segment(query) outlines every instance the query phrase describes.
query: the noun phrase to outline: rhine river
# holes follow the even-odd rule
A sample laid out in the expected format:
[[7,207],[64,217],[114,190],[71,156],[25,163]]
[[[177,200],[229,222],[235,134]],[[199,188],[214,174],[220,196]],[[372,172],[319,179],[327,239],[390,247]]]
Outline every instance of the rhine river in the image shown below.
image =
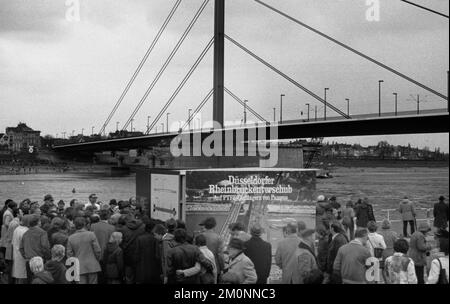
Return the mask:
[[[425,167],[415,167],[395,168],[380,167],[376,168],[337,168],[333,171],[334,179],[317,179],[317,193],[329,196],[335,195],[342,204],[350,200],[355,201],[359,198],[368,197],[377,209],[383,209],[396,208],[400,199],[407,196],[416,203],[418,207],[431,208],[440,195],[449,196],[449,174],[448,167],[429,168]],[[57,174],[4,175],[0,175],[0,207],[6,199],[11,198],[18,202],[26,198],[42,202],[44,195],[52,194],[56,201],[63,200],[67,203],[74,198],[87,203],[89,194],[96,193],[102,202],[107,202],[111,199],[126,200],[135,196],[135,175],[124,177],[112,177],[101,174],[59,173]],[[75,193],[71,193],[74,188]]]

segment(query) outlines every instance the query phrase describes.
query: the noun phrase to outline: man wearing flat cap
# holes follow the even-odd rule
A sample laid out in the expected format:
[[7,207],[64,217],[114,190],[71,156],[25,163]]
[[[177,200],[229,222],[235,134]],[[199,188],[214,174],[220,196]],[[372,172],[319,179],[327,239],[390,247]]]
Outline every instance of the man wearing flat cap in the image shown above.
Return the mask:
[[221,282],[227,284],[256,284],[257,280],[257,276],[253,262],[244,254],[245,246],[244,241],[237,238],[232,238],[228,246],[228,252],[230,257],[230,261],[228,266],[225,270],[225,272],[222,278]]
[[434,226],[437,230],[441,229],[444,230],[448,227],[449,217],[449,207],[450,206],[445,203],[445,198],[446,197],[443,196],[439,197],[439,202],[435,204],[433,209],[434,221]]
[[269,278],[272,262],[272,249],[271,244],[263,240],[261,236],[263,233],[263,229],[260,224],[255,224],[250,228],[251,239],[244,244],[246,248],[244,251],[245,255],[247,255],[254,264],[258,279],[256,284],[260,285],[267,284],[268,276]]
[[418,231],[414,232],[410,240],[408,255],[413,261],[414,263],[418,284],[425,284],[424,279],[424,269],[427,263],[426,258],[427,260],[427,253],[432,249],[430,244],[427,244],[426,235],[432,230],[427,222],[421,222],[418,227]]
[[295,254],[296,265],[294,269],[293,284],[304,284],[309,275],[313,271],[318,269],[317,259],[314,248],[314,236],[315,230],[311,229],[306,229],[301,232],[300,237],[300,243]]

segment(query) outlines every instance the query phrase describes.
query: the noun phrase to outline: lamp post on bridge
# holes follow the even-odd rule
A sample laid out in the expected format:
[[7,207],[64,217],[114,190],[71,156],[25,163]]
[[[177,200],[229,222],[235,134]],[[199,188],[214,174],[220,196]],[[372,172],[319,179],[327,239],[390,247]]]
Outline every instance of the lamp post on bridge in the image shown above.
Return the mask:
[[95,135],[94,134],[94,131],[95,127],[93,126],[92,125],[92,129],[91,136]]
[[317,112],[318,114],[317,104],[315,107],[315,121],[317,121]]
[[273,111],[273,118],[274,116],[273,120],[275,124],[276,121],[276,109],[274,106]]
[[417,98],[417,115],[420,115],[420,96],[418,93]]
[[347,102],[347,114],[349,118],[350,116],[350,99],[347,98],[346,100]]
[[84,135],[84,129],[83,127],[81,132],[82,138]]
[[164,128],[165,130],[164,126],[164,123],[161,123],[161,132],[164,133]]
[[120,131],[119,130],[119,126],[120,122],[116,122],[116,132]]
[[248,100],[244,100],[244,125],[248,124],[247,123],[247,106]]
[[133,132],[133,125],[134,119],[131,119],[131,126],[130,124],[131,128],[131,132]]
[[170,113],[167,113],[166,116],[166,121],[167,133],[169,133],[169,117]]
[[190,132],[191,129],[191,115],[192,109],[188,109],[188,128]]
[[324,95],[325,106],[324,107],[324,119],[326,122],[327,118],[327,91],[331,90],[329,88],[325,88],[324,91],[325,94]]
[[151,116],[148,116],[147,119],[147,132],[151,131],[149,130],[150,126],[150,122]]
[[283,97],[285,97],[285,94],[281,94],[280,99],[280,124],[284,123],[283,122]]
[[384,83],[384,80],[380,80],[378,81],[379,85],[379,117],[381,117],[381,95],[382,91],[381,93],[382,88],[381,87],[382,83]]
[[395,116],[399,115],[398,114],[398,93],[393,93],[393,94],[395,97]]
[[309,123],[310,119],[310,104],[308,103],[306,104],[307,108],[307,120]]
[[72,138],[74,136],[75,130],[73,130],[72,133]]

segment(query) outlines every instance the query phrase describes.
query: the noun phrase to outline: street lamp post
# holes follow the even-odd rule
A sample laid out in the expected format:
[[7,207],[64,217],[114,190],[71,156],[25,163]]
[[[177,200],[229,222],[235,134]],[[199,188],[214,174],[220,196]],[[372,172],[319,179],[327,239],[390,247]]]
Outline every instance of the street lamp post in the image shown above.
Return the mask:
[[308,103],[306,104],[307,108],[307,120],[309,123],[310,119],[310,104]]
[[190,131],[191,129],[191,115],[192,109],[188,109],[188,127]]
[[131,132],[133,132],[133,125],[134,119],[131,119]]
[[317,112],[318,108],[317,110],[317,104],[315,107],[315,121],[317,121],[317,116],[318,110]]
[[347,114],[350,119],[350,99],[347,98],[346,100],[347,102]]
[[420,95],[417,95],[417,115],[421,114],[420,113]]
[[151,131],[149,130],[150,126],[150,122],[151,116],[148,116],[147,119],[147,132]]
[[382,83],[384,83],[384,80],[379,80],[379,117],[381,117],[381,94],[382,92],[381,93],[382,88],[381,87]]
[[165,128],[164,127],[164,123],[161,123],[161,132],[164,133]]
[[273,117],[274,117],[273,121],[276,122],[276,109],[274,106],[273,111]]
[[282,124],[283,120],[283,97],[285,97],[285,94],[281,94],[280,103],[280,124]]
[[393,94],[395,97],[395,116],[399,115],[398,114],[398,93],[393,93]]
[[116,122],[116,132],[120,131],[119,130],[119,126],[120,122]]
[[84,128],[82,128],[81,135],[84,136]]
[[247,122],[247,106],[248,100],[244,100],[244,126]]
[[326,122],[327,118],[327,91],[329,91],[329,88],[325,88],[324,91],[325,94],[324,95],[325,106],[324,107],[324,119]]
[[169,133],[169,117],[170,113],[167,113],[166,116],[166,121],[167,133]]
[[94,135],[94,131],[95,127],[93,126],[92,125],[92,130],[91,135],[93,136]]

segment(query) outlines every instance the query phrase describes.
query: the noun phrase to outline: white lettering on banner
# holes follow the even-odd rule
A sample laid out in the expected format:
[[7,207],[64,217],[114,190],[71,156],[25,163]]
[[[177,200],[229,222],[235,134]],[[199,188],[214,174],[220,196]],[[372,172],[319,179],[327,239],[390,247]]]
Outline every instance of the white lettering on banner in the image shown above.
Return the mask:
[[366,266],[370,267],[368,268],[366,272],[366,280],[369,282],[380,282],[380,260],[374,257],[370,257],[370,258],[366,260]]
[[366,13],[366,17],[367,21],[372,22],[377,21],[375,22],[379,22],[380,20],[380,1],[378,0],[366,0],[366,5],[369,6],[371,6],[367,9]]
[[65,5],[68,7],[66,11],[66,20],[70,22],[78,22],[81,20],[80,15],[80,4],[79,0],[66,0]]
[[74,257],[73,257],[66,259],[66,266],[68,266],[68,268],[66,272],[66,280],[69,282],[79,282],[80,280],[80,264],[78,259]]

